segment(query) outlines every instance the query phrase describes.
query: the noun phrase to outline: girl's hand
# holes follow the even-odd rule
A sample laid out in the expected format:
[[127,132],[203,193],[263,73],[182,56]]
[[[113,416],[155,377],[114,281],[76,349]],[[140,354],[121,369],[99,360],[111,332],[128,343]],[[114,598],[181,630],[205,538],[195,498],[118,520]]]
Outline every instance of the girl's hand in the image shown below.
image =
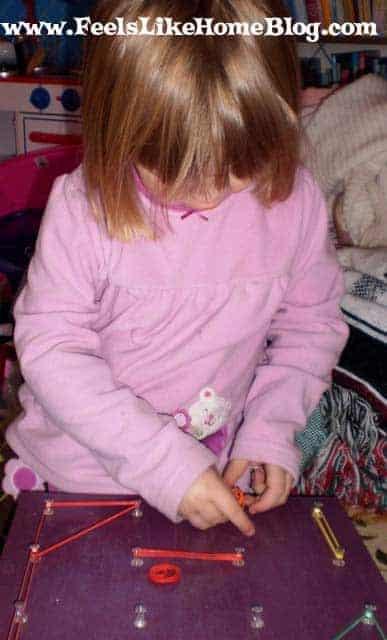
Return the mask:
[[[286,503],[293,484],[293,478],[291,474],[278,465],[262,463],[262,471],[259,466],[254,473],[254,479],[253,490],[261,495],[255,498],[247,496],[247,503],[249,506],[249,513],[253,514],[266,511]],[[224,480],[227,485],[231,487],[235,485],[239,479],[253,463],[247,460],[234,459],[230,461],[225,470],[224,474]]]
[[246,514],[236,501],[230,490],[215,469],[209,468],[194,482],[186,493],[180,504],[179,512],[182,517],[190,521],[193,526],[203,530],[220,523],[230,520],[240,531],[246,535],[251,536],[256,532],[253,524]]

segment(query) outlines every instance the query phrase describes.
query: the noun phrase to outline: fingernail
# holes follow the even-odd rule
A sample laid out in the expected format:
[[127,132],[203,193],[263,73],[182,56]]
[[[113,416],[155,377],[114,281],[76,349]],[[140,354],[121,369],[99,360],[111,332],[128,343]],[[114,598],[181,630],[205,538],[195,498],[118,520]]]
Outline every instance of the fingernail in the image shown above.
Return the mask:
[[255,529],[254,527],[250,529],[249,529],[247,533],[248,536],[250,537],[254,535],[255,533]]

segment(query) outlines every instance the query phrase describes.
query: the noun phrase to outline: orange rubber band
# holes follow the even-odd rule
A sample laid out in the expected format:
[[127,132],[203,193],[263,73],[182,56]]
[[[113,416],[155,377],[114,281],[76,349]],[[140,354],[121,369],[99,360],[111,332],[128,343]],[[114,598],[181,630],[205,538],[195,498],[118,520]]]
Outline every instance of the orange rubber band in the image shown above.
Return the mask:
[[180,581],[181,577],[181,572],[180,568],[176,565],[168,563],[159,563],[161,564],[156,564],[151,567],[148,572],[148,577],[151,582],[155,584],[174,584]]
[[239,505],[242,507],[245,507],[245,495],[243,491],[237,486],[232,487],[232,492]]
[[176,558],[192,560],[237,562],[245,560],[242,552],[228,553],[204,553],[179,550],[157,549],[153,549],[136,547],[132,549],[132,554],[133,558]]
[[91,507],[99,507],[122,506],[128,506],[136,507],[140,505],[140,500],[96,500],[74,501],[59,501],[54,499],[50,499],[45,502],[49,502],[51,507],[69,508],[78,507],[82,507],[86,506]]
[[91,525],[49,546],[32,554],[33,558],[35,561],[60,548],[65,545],[74,541],[86,535],[92,531],[102,527],[125,515],[136,508],[137,503],[132,503],[131,505],[108,517],[98,521]]

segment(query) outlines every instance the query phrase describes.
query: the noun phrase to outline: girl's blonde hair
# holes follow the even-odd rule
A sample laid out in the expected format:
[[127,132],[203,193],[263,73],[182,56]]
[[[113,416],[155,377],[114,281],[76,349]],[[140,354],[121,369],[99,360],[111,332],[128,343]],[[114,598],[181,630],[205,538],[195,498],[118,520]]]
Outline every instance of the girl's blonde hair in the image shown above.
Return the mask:
[[[257,196],[266,207],[289,196],[292,189],[300,151],[298,116],[299,76],[297,56],[293,38],[237,35],[233,36],[205,36],[100,35],[88,37],[84,65],[83,92],[84,177],[87,193],[95,215],[105,222],[109,235],[123,241],[128,241],[139,235],[154,239],[158,235],[142,212],[134,181],[133,167],[138,163],[158,175],[163,186],[161,198],[167,197],[168,189],[202,192],[210,184],[220,189],[227,185],[230,173],[241,179],[248,178],[255,182]],[[125,22],[136,22],[142,16],[149,16],[149,27],[157,17],[169,17],[179,22],[188,22],[195,18],[213,17],[215,22],[257,22],[266,17],[286,15],[280,0],[99,0],[91,20],[105,23],[121,16]]]

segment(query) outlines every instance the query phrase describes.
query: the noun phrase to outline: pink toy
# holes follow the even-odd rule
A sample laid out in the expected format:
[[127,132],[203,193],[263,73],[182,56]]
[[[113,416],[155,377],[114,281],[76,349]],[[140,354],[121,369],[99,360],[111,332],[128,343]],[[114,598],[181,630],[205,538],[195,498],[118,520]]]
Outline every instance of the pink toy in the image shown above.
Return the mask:
[[64,173],[70,172],[78,166],[82,159],[82,147],[78,145],[66,145],[47,148],[16,156],[0,164],[0,217],[4,216],[15,211],[26,209],[37,209],[45,207],[52,184],[56,177]]

